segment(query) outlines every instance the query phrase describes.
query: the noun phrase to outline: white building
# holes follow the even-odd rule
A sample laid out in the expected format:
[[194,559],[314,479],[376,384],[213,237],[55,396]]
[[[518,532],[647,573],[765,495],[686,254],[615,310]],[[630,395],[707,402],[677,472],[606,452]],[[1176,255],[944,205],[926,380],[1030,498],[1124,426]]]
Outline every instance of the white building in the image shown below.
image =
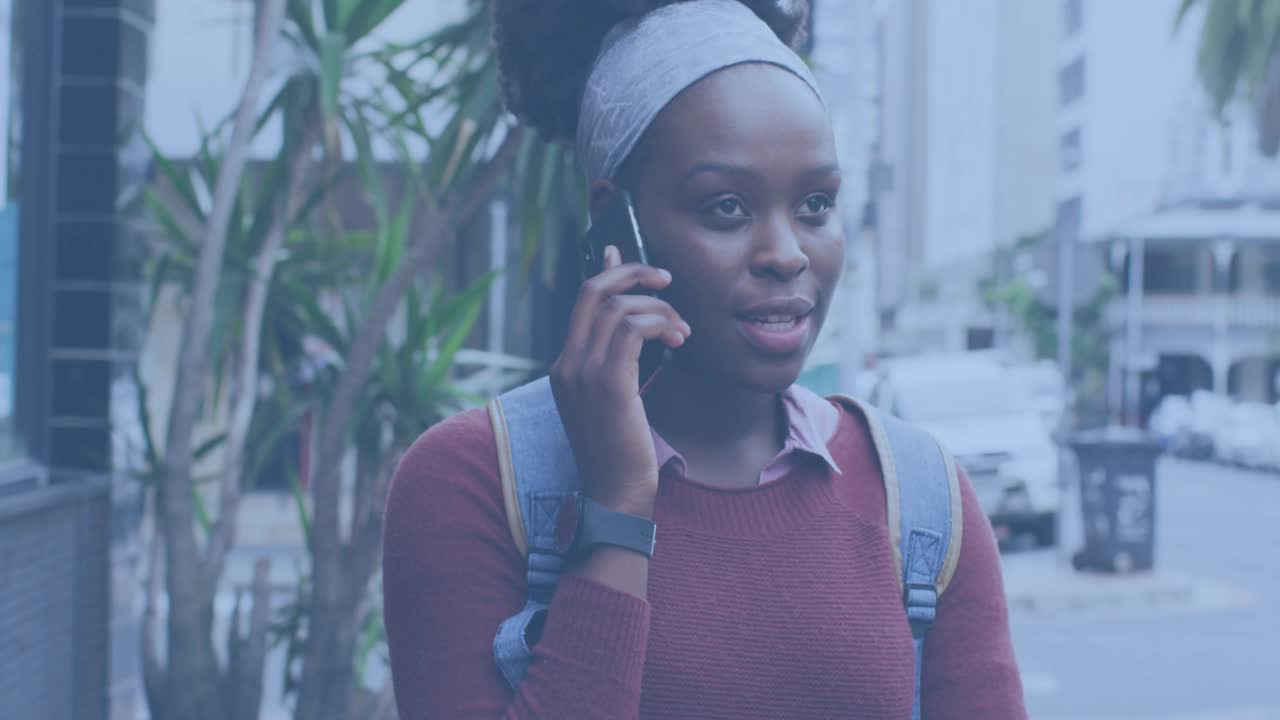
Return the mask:
[[1023,236],[1044,231],[1052,222],[1056,153],[1052,132],[1056,108],[1051,84],[1056,68],[1059,15],[1052,3],[1011,0],[900,0],[884,5],[880,36],[881,70],[879,168],[876,174],[882,350],[891,354],[984,347],[996,342],[997,318],[982,304],[977,284],[993,270],[993,250],[1009,247]]
[[1144,419],[1160,395],[1209,388],[1245,399],[1276,401],[1275,375],[1280,368],[1280,162],[1258,155],[1250,112],[1237,108],[1228,112],[1229,128],[1213,120],[1194,70],[1201,16],[1193,12],[1176,35],[1172,27],[1179,0],[1062,0],[1064,30],[1056,88],[1060,107],[1058,127],[1061,160],[1056,224],[1060,237],[1102,257],[1120,276],[1126,294],[1110,307],[1112,409],[1130,419]]
[[802,381],[821,393],[851,392],[856,374],[863,366],[865,355],[875,349],[877,322],[874,299],[875,277],[874,250],[861,230],[869,187],[868,171],[878,130],[876,108],[877,76],[875,4],[868,2],[847,2],[843,0],[815,0],[812,5],[811,56],[831,117],[843,174],[839,206],[847,240],[846,266],[821,335],[809,357],[808,368]]

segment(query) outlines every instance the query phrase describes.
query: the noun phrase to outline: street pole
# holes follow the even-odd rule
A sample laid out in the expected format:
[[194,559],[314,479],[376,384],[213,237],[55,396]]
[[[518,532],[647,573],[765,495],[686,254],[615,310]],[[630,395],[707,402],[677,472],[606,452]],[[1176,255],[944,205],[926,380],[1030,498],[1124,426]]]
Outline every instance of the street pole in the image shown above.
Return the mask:
[[[1072,344],[1074,296],[1076,230],[1080,223],[1064,223],[1060,217],[1055,229],[1058,241],[1058,274],[1057,359],[1063,382],[1063,407],[1057,430],[1059,448],[1058,457],[1058,482],[1060,493],[1057,534],[1060,560],[1069,565],[1072,552],[1065,540],[1065,531],[1068,525],[1067,508],[1074,507],[1071,503],[1073,484],[1071,480],[1072,465],[1068,441],[1072,430],[1075,401],[1075,393],[1073,381]],[[1073,512],[1069,521],[1078,525],[1078,517]]]
[[1065,408],[1059,430],[1063,433],[1068,432],[1071,427],[1070,415],[1074,404],[1074,390],[1072,379],[1073,368],[1071,347],[1072,343],[1074,296],[1075,234],[1060,226],[1057,230],[1058,236],[1058,276],[1057,359],[1063,379],[1066,396],[1064,400]]
[[1127,347],[1125,355],[1126,399],[1124,415],[1130,427],[1141,427],[1142,374],[1144,365],[1140,360],[1142,349],[1141,329],[1145,271],[1145,239],[1137,236],[1130,241],[1127,306]]
[[1214,242],[1212,250],[1216,290],[1215,305],[1214,340],[1212,355],[1213,391],[1225,397],[1229,395],[1229,379],[1230,359],[1227,334],[1230,285],[1230,267],[1235,251],[1234,245],[1229,238],[1220,238]]

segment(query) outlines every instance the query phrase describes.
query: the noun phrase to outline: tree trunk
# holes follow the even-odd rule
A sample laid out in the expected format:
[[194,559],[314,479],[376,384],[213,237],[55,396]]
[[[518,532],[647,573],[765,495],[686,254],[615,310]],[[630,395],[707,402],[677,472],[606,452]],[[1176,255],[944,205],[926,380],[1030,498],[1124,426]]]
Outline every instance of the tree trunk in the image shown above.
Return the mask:
[[[156,720],[226,720],[230,718],[223,693],[222,673],[213,646],[211,633],[213,620],[213,593],[195,589],[175,594],[171,582],[168,630],[167,682],[163,694],[163,706],[159,713],[152,711]],[[198,565],[193,565],[187,575],[199,578]]]
[[359,596],[352,602],[346,595],[364,592],[368,581],[357,584],[351,574],[351,555],[340,539],[340,459],[348,446],[349,432],[359,397],[392,316],[415,278],[424,271],[430,248],[453,234],[492,192],[513,161],[523,136],[519,129],[512,129],[477,178],[432,227],[429,232],[410,247],[402,263],[378,291],[351,344],[319,433],[319,454],[312,483],[315,504],[312,549],[312,589],[307,638],[303,654],[303,667],[295,718],[302,720],[348,720],[356,683],[352,675]]
[[166,439],[159,495],[160,535],[155,541],[164,543],[168,607],[166,667],[157,697],[160,707],[151,709],[155,720],[229,720],[221,672],[212,641],[213,606],[217,583],[209,580],[195,534],[192,492],[193,436],[201,399],[207,387],[207,353],[216,292],[222,267],[230,217],[243,174],[273,47],[281,31],[285,0],[265,0],[258,23],[253,62],[236,112],[223,163],[218,175],[207,226],[203,229],[192,296],[184,323]]
[[345,606],[340,596],[313,597],[308,620],[308,632],[304,648],[304,663],[301,688],[294,716],[297,720],[351,720],[355,685],[354,670],[357,624],[354,617],[354,609]]
[[[370,536],[372,505],[385,496],[383,475],[389,475],[394,466],[391,461],[400,454],[389,450],[379,458],[376,448],[356,447],[356,500],[353,505],[351,522],[352,534],[349,541],[339,547],[336,563],[341,571],[331,576],[341,578],[344,587],[318,597],[313,595],[312,615],[306,640],[305,656],[325,658],[322,666],[304,665],[303,688],[310,682],[324,691],[308,696],[306,702],[318,705],[304,705],[301,694],[295,717],[322,720],[346,720],[357,716],[362,695],[358,690],[354,667],[360,613],[372,575],[373,561],[380,553],[380,536]],[[315,672],[308,677],[307,670]]]

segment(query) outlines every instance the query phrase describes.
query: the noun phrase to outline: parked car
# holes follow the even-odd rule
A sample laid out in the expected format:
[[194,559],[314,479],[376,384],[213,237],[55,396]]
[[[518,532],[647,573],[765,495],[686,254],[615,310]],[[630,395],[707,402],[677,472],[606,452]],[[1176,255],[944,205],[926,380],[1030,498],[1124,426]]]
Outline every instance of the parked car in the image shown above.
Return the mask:
[[1250,468],[1280,471],[1280,405],[1234,401],[1228,397],[1201,390],[1193,393],[1190,398],[1174,395],[1163,398],[1151,415],[1148,428],[1163,441],[1171,452],[1180,456],[1203,460],[1214,460]]
[[1226,416],[1226,421],[1217,427],[1215,434],[1215,448],[1218,458],[1224,462],[1248,468],[1270,470],[1280,468],[1280,424],[1277,420],[1275,408],[1268,404],[1256,403],[1240,403],[1231,407]]
[[1191,450],[1187,456],[1197,459],[1211,459],[1217,455],[1216,445],[1219,438],[1219,430],[1226,422],[1233,402],[1229,397],[1202,390],[1197,390],[1191,394],[1191,417],[1189,427]]
[[1011,380],[1026,387],[1032,403],[1043,418],[1047,427],[1052,431],[1059,426],[1066,408],[1067,392],[1062,375],[1056,363],[1047,359],[1033,364],[1011,364],[1006,366],[1006,372]]
[[[1193,411],[1190,398],[1182,395],[1169,395],[1160,400],[1149,419],[1148,428],[1162,443],[1168,451],[1181,456],[1190,456],[1200,453],[1195,447],[1195,439],[1192,435]],[[1212,455],[1212,445],[1209,441],[1205,455]]]
[[870,400],[879,407],[929,430],[950,450],[967,473],[982,506],[998,530],[1033,533],[1038,545],[1052,545],[1056,540],[1057,519],[1061,498],[1058,474],[1058,454],[1049,428],[1027,385],[1010,376],[1002,364],[989,356],[962,353],[893,359],[883,365],[883,377]]

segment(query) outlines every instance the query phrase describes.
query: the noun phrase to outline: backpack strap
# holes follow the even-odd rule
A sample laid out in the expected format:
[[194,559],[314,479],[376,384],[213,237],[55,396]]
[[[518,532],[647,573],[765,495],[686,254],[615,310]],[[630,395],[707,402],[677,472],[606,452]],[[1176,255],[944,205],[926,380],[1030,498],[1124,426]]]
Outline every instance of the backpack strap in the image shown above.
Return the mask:
[[897,560],[905,610],[912,634],[915,651],[915,681],[912,719],[920,720],[920,698],[925,639],[937,615],[938,600],[953,576],[958,562],[962,538],[962,513],[957,466],[943,447],[928,433],[895,417],[882,415],[873,408],[847,396],[835,396],[830,399],[850,407],[866,420],[880,461],[885,488],[890,539]]
[[564,498],[579,491],[576,464],[559,416],[548,378],[544,377],[495,398],[487,407],[496,443],[504,506],[513,539],[525,558],[528,594],[524,609],[501,624],[494,641],[495,660],[512,687],[519,687],[533,658],[529,631],[539,629],[565,563],[555,550],[556,517]]

